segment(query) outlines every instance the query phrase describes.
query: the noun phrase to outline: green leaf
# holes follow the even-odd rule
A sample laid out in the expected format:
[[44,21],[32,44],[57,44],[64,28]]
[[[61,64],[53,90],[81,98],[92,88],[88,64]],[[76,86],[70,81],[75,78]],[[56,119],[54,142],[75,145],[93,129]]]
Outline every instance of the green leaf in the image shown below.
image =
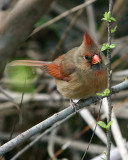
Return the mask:
[[107,44],[103,44],[101,50],[102,51],[104,51],[108,49],[109,45]]
[[110,19],[110,12],[105,12],[104,16],[108,22]]
[[101,157],[101,160],[107,160],[105,159]]
[[103,92],[105,93],[96,93],[96,95],[101,96],[109,96],[107,95],[111,92],[109,91],[111,90],[107,89]]
[[116,44],[112,44],[109,46],[111,49],[116,47]]
[[111,33],[113,33],[117,30],[117,26],[115,26],[112,30],[111,28]]
[[110,74],[112,74],[112,70],[111,69]]
[[114,17],[110,17],[111,22],[112,21],[116,21],[116,20]]
[[102,46],[101,51],[104,51],[108,49],[104,46]]
[[115,18],[110,16],[110,12],[105,12],[104,16],[105,17],[100,20],[104,20],[109,22],[114,21],[116,21],[116,19]]
[[107,131],[111,125],[112,125],[113,121],[112,119],[107,125]]
[[105,12],[104,16],[105,17],[100,20],[103,20],[108,21],[110,17],[110,12]]
[[106,18],[102,18],[101,20],[106,20]]
[[117,46],[114,44],[109,45],[107,44],[103,44],[101,50],[102,51],[106,51],[104,50],[115,48]]
[[100,96],[104,96],[104,94],[102,93],[96,93],[96,95]]
[[103,121],[98,121],[97,124],[103,128],[105,128],[106,130],[107,126]]
[[109,88],[108,90],[107,88],[104,92],[104,96],[108,96],[108,95],[110,92]]
[[106,17],[107,18],[110,13],[111,12],[105,12],[104,17]]

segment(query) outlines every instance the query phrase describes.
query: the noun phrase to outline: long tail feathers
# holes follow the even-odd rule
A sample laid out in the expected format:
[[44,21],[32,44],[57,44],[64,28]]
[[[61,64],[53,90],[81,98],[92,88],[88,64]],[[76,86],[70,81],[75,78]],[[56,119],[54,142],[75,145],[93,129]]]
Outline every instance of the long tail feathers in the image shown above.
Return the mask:
[[52,62],[39,61],[29,60],[16,60],[11,62],[7,65],[10,66],[25,66],[36,67],[43,68],[43,67],[48,65]]

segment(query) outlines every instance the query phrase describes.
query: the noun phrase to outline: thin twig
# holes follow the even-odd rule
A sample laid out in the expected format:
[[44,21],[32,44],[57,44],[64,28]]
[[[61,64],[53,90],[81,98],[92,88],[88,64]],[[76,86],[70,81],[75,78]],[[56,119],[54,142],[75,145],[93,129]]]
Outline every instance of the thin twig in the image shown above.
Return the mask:
[[[83,108],[93,103],[94,103],[94,97],[90,97],[92,98],[89,98],[85,100],[81,100],[77,103],[80,104],[76,106],[76,111],[75,111],[74,110],[72,106],[69,107],[57,113],[45,120],[36,125],[19,135],[10,141],[6,143],[0,147],[0,155],[4,154],[16,147],[17,145],[22,143],[24,142],[34,135],[40,132],[45,130],[49,127],[50,127],[55,124],[55,123],[68,117],[69,116],[73,115],[75,113],[73,112],[77,113],[75,112],[78,111]],[[128,81],[125,81],[117,85],[112,88],[112,93],[116,93],[125,89],[128,88]],[[102,99],[105,97],[99,96],[97,96],[97,101]]]
[[[62,152],[63,152],[70,146],[71,146],[73,142],[77,139],[78,139],[89,130],[91,129],[94,130],[95,128],[96,120],[92,118],[91,117],[89,122],[86,120],[89,119],[90,116],[92,116],[88,110],[89,109],[84,109],[79,112],[81,113],[79,113],[84,120],[85,121],[87,122],[88,126],[87,126],[77,134],[71,139],[69,140],[71,141],[67,141],[55,154],[57,158]],[[96,135],[103,141],[103,143],[107,144],[105,143],[107,143],[106,139],[106,135],[105,137],[102,135],[101,134],[102,134],[100,130],[100,134],[99,132],[99,126],[96,127],[98,127],[95,132]],[[98,136],[97,132],[101,135]],[[91,145],[90,143],[89,147],[89,149]],[[86,149],[88,146],[87,144]],[[85,118],[86,116],[87,118],[87,119]],[[102,138],[104,137],[104,139]],[[85,153],[85,150],[84,151]],[[89,151],[90,153],[90,150]]]
[[3,90],[1,86],[0,88],[0,91],[3,95],[7,97],[10,102],[12,102],[19,112],[20,109],[20,106],[16,103],[14,99]]
[[13,136],[13,134],[15,130],[18,119],[18,117],[16,117],[14,121],[10,135],[9,140],[11,140]]
[[[112,102],[111,97],[112,93],[111,84],[111,80],[112,76],[111,71],[111,50],[109,49],[107,50],[108,66],[107,68],[108,72],[108,88],[110,91],[110,93],[108,97],[108,117],[107,122],[108,124],[111,120],[112,108],[111,100]],[[107,132],[107,160],[110,160],[110,156],[111,144],[111,125],[109,129]],[[108,22],[108,44],[110,47],[111,43],[111,22]],[[109,0],[109,8],[110,16],[112,16],[112,10],[113,4],[113,0]]]
[[83,10],[84,9],[80,9],[75,15],[71,21],[69,25],[66,30],[62,36],[55,49],[53,53],[52,54],[52,58],[55,59],[57,51],[58,51],[61,46],[68,35],[70,31],[74,25],[81,14],[82,14]]
[[[84,160],[87,153],[89,149],[89,147],[91,143],[95,133],[97,126],[97,122],[96,124],[91,137],[89,143],[85,152],[81,160]],[[101,102],[98,114],[97,121],[98,121],[100,117],[100,113],[102,104],[102,100]]]
[[43,15],[49,8],[49,7],[53,1],[54,0],[48,0],[44,1],[40,0],[17,0],[17,4],[8,12],[3,12],[5,13],[1,20],[0,31],[0,74],[2,75],[3,72],[5,67],[6,63],[8,63],[9,59],[15,55],[15,52],[18,48],[26,39],[32,31],[35,24]]
[[26,80],[27,78],[25,76],[25,80],[23,88],[22,96],[21,96],[20,109],[19,120],[19,122],[21,125],[23,120],[22,115],[22,108],[24,95],[25,94]]
[[63,13],[56,17],[44,24],[34,30],[30,36],[32,36],[36,33],[45,28],[54,23],[67,16],[72,13],[77,11],[87,6],[96,1],[97,0],[89,0],[85,2],[84,3],[73,8]]
[[48,129],[40,135],[25,147],[21,150],[13,157],[12,156],[11,160],[15,160],[19,157],[25,152],[29,149],[42,138],[42,137],[50,132],[56,128],[61,124],[65,122],[71,118],[73,116],[69,116],[63,120],[58,122],[52,126],[52,127]]
[[[115,1],[113,8],[113,14],[116,19],[116,20],[120,21],[122,17],[125,10],[126,10],[128,1],[124,0],[119,0]],[[97,33],[99,41],[101,42],[105,41],[106,37],[107,37],[106,26],[107,23],[104,21],[103,21],[99,30],[98,31],[98,35]]]

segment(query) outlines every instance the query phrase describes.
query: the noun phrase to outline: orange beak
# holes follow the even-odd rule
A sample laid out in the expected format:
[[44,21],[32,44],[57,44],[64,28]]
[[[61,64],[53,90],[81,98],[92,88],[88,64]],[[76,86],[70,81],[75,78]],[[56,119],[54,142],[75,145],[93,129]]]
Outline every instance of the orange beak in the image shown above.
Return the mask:
[[92,58],[91,64],[93,65],[98,64],[102,61],[101,60],[99,56],[98,55],[94,55]]

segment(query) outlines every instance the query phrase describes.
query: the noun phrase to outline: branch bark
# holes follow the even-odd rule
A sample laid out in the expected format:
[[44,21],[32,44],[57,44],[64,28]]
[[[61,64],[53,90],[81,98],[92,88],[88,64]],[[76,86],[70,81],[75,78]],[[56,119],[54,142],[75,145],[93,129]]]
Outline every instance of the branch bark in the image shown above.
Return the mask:
[[3,73],[5,65],[9,58],[13,56],[15,51],[28,37],[32,31],[33,29],[34,24],[40,19],[42,15],[46,12],[53,0],[41,1],[43,0],[19,0],[15,6],[10,12],[5,15],[0,26],[0,65],[1,63],[0,70],[0,75]]
[[67,16],[70,14],[75,12],[81,9],[82,9],[87,6],[96,1],[97,0],[89,0],[85,2],[84,3],[73,8],[67,11],[66,11],[53,19],[49,21],[41,26],[37,28],[32,32],[31,36],[41,30],[45,28],[46,27],[47,27],[52,24]]
[[[75,112],[78,111],[83,108],[86,107],[91,104],[96,102],[97,99],[98,102],[100,100],[105,97],[99,96],[97,96],[95,101],[95,98],[93,97],[89,98],[85,100],[80,100],[77,105],[75,111],[74,108],[71,106],[57,113],[45,120],[34,126],[28,130],[19,135],[13,139],[6,143],[0,147],[0,155],[2,155],[8,152],[14,148],[18,145],[24,142],[34,135],[42,131],[43,131],[52,126],[57,122],[58,122],[70,116],[74,115]],[[117,93],[120,91],[124,90],[124,89],[128,88],[128,81],[125,81],[117,85],[112,88],[112,94]]]
[[[107,124],[111,121],[112,109],[112,98],[111,100],[112,91],[111,84],[112,80],[111,67],[111,49],[109,49],[107,50],[108,66],[107,68],[108,72],[108,88],[110,91],[110,93],[108,97],[108,115]],[[110,160],[110,156],[111,144],[111,126],[110,126],[108,131],[107,132],[107,160]],[[108,44],[110,47],[111,43],[111,37],[112,39],[111,32],[111,22],[108,22]],[[109,0],[109,8],[110,16],[112,16],[112,10],[113,4],[113,0]]]

